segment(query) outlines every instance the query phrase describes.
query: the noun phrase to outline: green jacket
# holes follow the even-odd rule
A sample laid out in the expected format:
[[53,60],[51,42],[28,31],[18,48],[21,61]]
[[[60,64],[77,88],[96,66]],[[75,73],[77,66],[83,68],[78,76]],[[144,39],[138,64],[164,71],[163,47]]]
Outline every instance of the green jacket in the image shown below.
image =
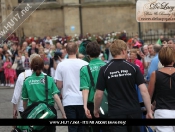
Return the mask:
[[[91,82],[87,68],[87,66],[83,66],[80,71],[80,89],[81,91],[85,89],[88,89],[89,91],[88,99],[88,103],[93,103],[94,101],[94,96],[96,88],[91,86]],[[92,59],[89,64],[90,69],[94,80],[95,85],[96,85],[99,72],[100,68],[106,64],[106,63],[99,59],[100,58],[94,58],[96,59]]]
[[[37,77],[35,71],[32,75],[25,79],[22,90],[22,99],[24,100],[28,100],[28,106],[35,102],[37,102],[41,101],[46,102],[45,85],[45,83],[44,74],[42,73],[38,76]],[[55,83],[52,77],[47,76],[48,82],[48,104],[52,106],[54,105],[54,100],[53,96],[58,93],[59,93],[59,91],[55,84]]]

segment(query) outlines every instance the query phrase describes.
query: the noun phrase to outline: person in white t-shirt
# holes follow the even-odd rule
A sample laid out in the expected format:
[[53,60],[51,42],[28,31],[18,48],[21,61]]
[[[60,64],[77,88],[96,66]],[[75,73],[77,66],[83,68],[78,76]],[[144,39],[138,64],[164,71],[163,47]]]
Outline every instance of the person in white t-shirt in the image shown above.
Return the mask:
[[[21,98],[21,93],[23,85],[23,83],[26,77],[30,76],[31,74],[32,76],[32,70],[30,69],[25,70],[24,72],[20,73],[17,79],[17,80],[14,91],[11,102],[13,103],[13,118],[17,118],[18,114],[18,110],[20,114],[21,115],[24,110],[23,106],[23,102]],[[32,54],[29,59],[29,65],[30,65],[33,59],[34,58],[40,55],[38,54]]]
[[[85,116],[85,114],[83,106],[83,100],[82,93],[80,90],[80,69],[84,66],[89,64],[85,61],[76,58],[76,55],[78,51],[78,47],[76,43],[72,42],[71,42],[67,44],[66,49],[67,52],[69,57],[61,62],[59,64],[56,69],[55,76],[55,80],[57,80],[57,85],[58,87],[61,91],[62,96],[62,100],[67,119],[83,119]],[[68,128],[69,132],[81,132],[83,131],[83,127],[81,126],[68,126]]]

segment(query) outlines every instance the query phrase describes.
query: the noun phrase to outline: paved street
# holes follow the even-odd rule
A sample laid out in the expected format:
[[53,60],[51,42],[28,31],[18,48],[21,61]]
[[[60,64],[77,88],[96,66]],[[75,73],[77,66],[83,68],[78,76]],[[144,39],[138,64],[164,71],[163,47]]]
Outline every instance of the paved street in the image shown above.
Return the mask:
[[[13,90],[13,88],[5,87],[0,87],[0,118],[12,118],[12,105],[11,100],[14,88]],[[12,128],[11,126],[0,126],[0,132],[9,132],[13,129]],[[67,127],[65,126],[57,126],[57,131],[55,132],[68,132]],[[58,114],[58,117],[61,117],[61,114],[59,110],[57,110]]]

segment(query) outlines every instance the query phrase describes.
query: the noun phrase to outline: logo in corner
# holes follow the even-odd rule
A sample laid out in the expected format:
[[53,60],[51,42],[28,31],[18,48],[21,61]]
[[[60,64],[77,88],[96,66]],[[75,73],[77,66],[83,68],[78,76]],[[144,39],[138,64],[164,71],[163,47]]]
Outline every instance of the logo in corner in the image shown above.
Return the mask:
[[45,84],[45,79],[43,77],[41,80],[40,78],[40,83]]

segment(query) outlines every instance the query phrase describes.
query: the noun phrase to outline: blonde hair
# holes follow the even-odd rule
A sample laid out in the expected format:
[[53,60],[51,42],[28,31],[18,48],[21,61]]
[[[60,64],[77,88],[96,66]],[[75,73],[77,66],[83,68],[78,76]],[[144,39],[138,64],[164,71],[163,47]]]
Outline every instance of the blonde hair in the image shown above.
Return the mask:
[[120,55],[123,50],[127,50],[127,44],[122,40],[113,40],[115,41],[111,44],[110,49],[110,51],[113,57],[117,56],[115,55]]

